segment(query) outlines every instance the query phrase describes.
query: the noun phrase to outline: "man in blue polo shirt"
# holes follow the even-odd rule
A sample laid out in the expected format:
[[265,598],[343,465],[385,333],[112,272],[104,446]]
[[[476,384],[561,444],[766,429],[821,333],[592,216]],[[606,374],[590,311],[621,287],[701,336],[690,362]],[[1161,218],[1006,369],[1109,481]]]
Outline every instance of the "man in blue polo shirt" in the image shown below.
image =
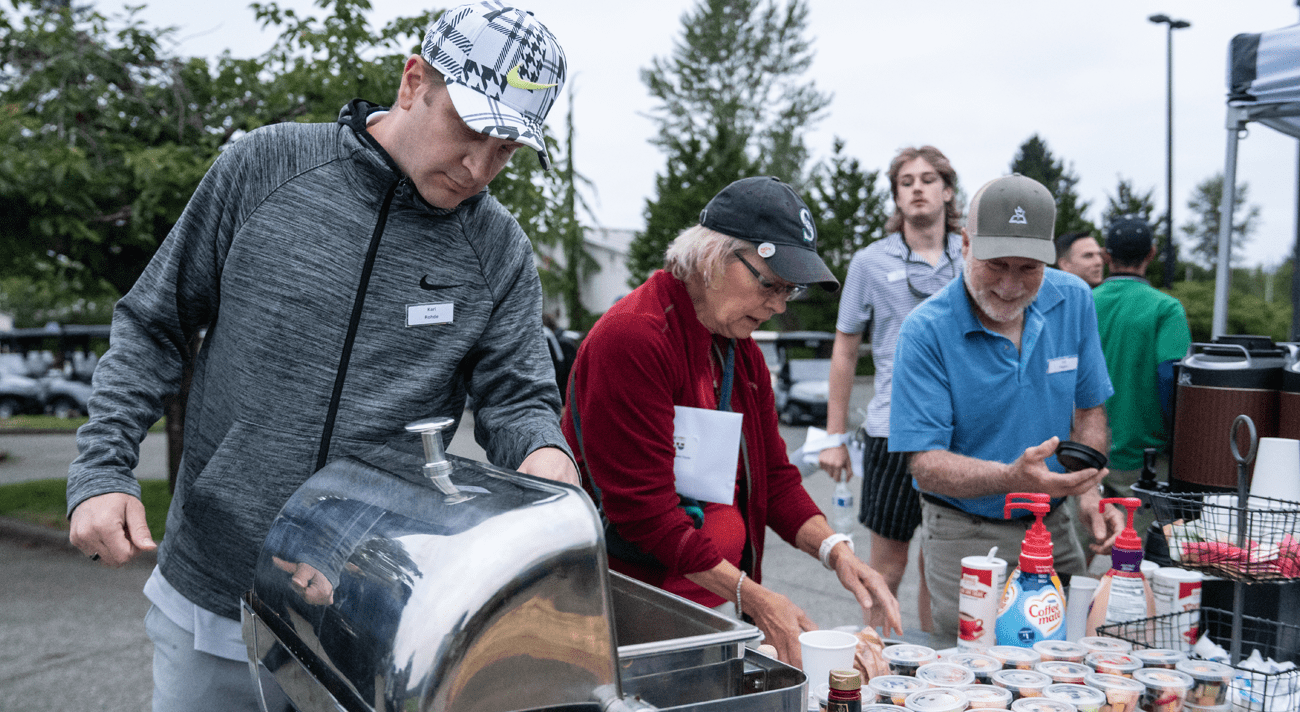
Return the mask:
[[1092,468],[1066,474],[1053,455],[1058,442],[1068,438],[1108,453],[1109,435],[1104,404],[1113,391],[1102,355],[1093,300],[1088,286],[1076,276],[1044,267],[1056,258],[1052,237],[1056,205],[1046,188],[1029,178],[1013,174],[987,183],[972,198],[963,237],[964,274],[911,313],[902,326],[896,351],[889,450],[909,453],[911,471],[922,496],[922,542],[936,634],[943,640],[955,639],[961,557],[984,554],[997,545],[1005,558],[1015,557],[1031,518],[1002,519],[1006,493],[1037,492],[1052,495],[1053,509],[1045,521],[1053,536],[1057,571],[1084,574],[1085,562],[1064,498],[1075,495],[1097,551],[1107,551],[1124,520],[1114,508],[1100,515],[1098,486],[1107,471]]

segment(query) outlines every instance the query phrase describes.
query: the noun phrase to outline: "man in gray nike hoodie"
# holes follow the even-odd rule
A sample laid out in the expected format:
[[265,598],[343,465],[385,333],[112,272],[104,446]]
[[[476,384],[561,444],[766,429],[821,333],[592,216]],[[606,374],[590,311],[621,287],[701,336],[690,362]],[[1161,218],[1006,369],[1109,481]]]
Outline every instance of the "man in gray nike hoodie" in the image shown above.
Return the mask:
[[207,329],[194,371],[185,424],[185,447],[157,566],[144,591],[153,604],[145,623],[154,644],[154,710],[257,709],[239,630],[238,598],[249,586],[261,542],[280,507],[302,482],[331,459],[350,455],[381,466],[419,469],[422,445],[402,426],[432,416],[460,417],[469,394],[476,405],[475,435],[494,464],[576,485],[577,474],[558,424],[560,400],[541,329],[541,291],[528,238],[486,187],[520,147],[532,148],[548,168],[542,123],[566,79],[565,57],[554,36],[530,14],[491,0],[448,10],[427,34],[422,52],[407,59],[395,105],[387,110],[357,99],[343,109],[336,124],[277,124],[254,131],[224,150],[138,282],[115,308],[110,348],[96,368],[89,423],[78,431],[79,456],[68,472],[71,543],[101,563],[117,567],[155,545],[148,532],[133,470],[146,429],[162,415],[164,397],[177,391],[191,338]]

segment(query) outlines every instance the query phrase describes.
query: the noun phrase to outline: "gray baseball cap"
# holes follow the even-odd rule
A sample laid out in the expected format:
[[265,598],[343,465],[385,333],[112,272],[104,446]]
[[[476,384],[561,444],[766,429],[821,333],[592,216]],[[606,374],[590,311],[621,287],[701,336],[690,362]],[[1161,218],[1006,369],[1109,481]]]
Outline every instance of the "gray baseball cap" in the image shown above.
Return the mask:
[[1021,257],[1052,264],[1057,258],[1053,239],[1056,208],[1053,196],[1040,182],[1018,174],[1013,174],[989,181],[976,192],[970,203],[967,229],[974,258],[985,260],[1006,257]]

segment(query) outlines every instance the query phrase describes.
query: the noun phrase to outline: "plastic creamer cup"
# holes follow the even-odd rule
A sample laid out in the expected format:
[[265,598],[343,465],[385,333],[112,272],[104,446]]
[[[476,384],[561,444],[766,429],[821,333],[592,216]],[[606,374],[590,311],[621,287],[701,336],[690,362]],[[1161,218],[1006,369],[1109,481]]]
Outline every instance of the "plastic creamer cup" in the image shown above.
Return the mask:
[[1008,710],[1012,701],[1012,694],[1008,689],[989,684],[976,684],[961,688],[968,698],[968,709],[995,710]]
[[911,712],[962,712],[968,708],[968,700],[964,693],[956,689],[944,688],[933,688],[912,693],[907,697],[904,707]]
[[1119,676],[1093,673],[1086,676],[1085,681],[1088,686],[1098,689],[1105,694],[1109,712],[1134,712],[1137,708],[1146,687],[1136,680]]
[[1061,661],[1077,663],[1083,663],[1088,651],[1080,644],[1066,641],[1054,640],[1043,640],[1035,643],[1032,648],[1041,655],[1042,661]]
[[1136,657],[1130,654],[1114,652],[1092,652],[1085,659],[1085,665],[1097,673],[1119,675],[1126,677],[1131,677],[1133,672],[1144,667],[1143,663]]
[[1134,673],[1133,679],[1145,686],[1140,703],[1141,709],[1145,712],[1181,712],[1186,697],[1194,682],[1191,676],[1178,670],[1156,669],[1143,668]]
[[1217,662],[1200,660],[1185,660],[1176,664],[1176,670],[1188,674],[1195,682],[1186,697],[1186,703],[1206,707],[1224,706],[1227,700],[1227,693],[1237,671],[1233,668]]
[[1041,697],[1046,687],[1053,683],[1052,679],[1046,674],[1031,670],[1004,670],[995,672],[992,676],[992,684],[1007,689],[1012,693],[1013,701],[1025,697]]
[[894,675],[885,675],[869,679],[866,687],[875,697],[875,702],[885,704],[904,705],[907,695],[925,688],[925,683],[913,677]]
[[972,672],[977,683],[986,684],[990,683],[992,673],[1002,668],[1002,663],[997,659],[989,655],[969,652],[960,652],[944,658],[948,662],[960,666]]
[[1031,648],[1024,648],[1016,646],[994,646],[988,649],[988,654],[1001,662],[1003,669],[1010,669],[1033,670],[1035,665],[1043,659],[1039,653]]
[[930,688],[957,688],[975,683],[975,674],[966,668],[950,662],[935,662],[923,665],[917,668],[915,677],[924,683]]
[[1084,684],[1084,679],[1086,675],[1094,671],[1084,664],[1061,661],[1043,661],[1036,666],[1036,670],[1049,676],[1053,683]]
[[1089,652],[1127,652],[1133,649],[1130,642],[1115,638],[1100,636],[1091,636],[1082,638],[1077,642]]
[[883,648],[882,655],[889,667],[891,675],[914,676],[918,668],[923,665],[936,662],[938,658],[935,650],[926,646],[907,644],[897,644]]
[[1074,706],[1068,703],[1044,698],[1023,698],[1012,703],[1011,708],[1012,712],[1076,712]]
[[863,712],[907,712],[907,708],[891,704],[872,703],[862,705],[861,710]]
[[1100,690],[1086,685],[1076,684],[1054,684],[1048,686],[1043,694],[1046,699],[1067,702],[1073,705],[1078,712],[1099,712],[1107,703],[1107,696]]
[[1166,648],[1135,649],[1130,654],[1141,662],[1143,667],[1154,668],[1175,669],[1178,662],[1188,659],[1184,652]]

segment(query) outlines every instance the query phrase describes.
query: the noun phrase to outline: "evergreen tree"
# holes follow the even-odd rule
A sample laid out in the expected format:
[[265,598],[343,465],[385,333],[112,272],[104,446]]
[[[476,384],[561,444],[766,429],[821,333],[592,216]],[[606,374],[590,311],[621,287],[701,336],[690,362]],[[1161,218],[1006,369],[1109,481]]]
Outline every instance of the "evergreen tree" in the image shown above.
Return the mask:
[[811,64],[812,54],[805,32],[808,12],[807,0],[700,0],[682,19],[682,32],[668,58],[655,58],[641,76],[658,105],[651,114],[659,129],[652,142],[666,152],[665,172],[656,177],[656,197],[647,201],[645,231],[638,234],[629,251],[630,286],[635,287],[662,264],[664,249],[681,230],[697,222],[700,210],[715,193],[738,178],[768,173],[801,188],[808,154],[804,138],[830,100],[802,77]]
[[1044,140],[1035,133],[1020,146],[1010,166],[1011,172],[1020,174],[1042,183],[1054,197],[1057,208],[1055,235],[1078,231],[1096,233],[1096,227],[1084,217],[1090,205],[1089,201],[1081,201],[1075,187],[1080,179],[1063,161],[1054,156]]
[[1107,195],[1107,206],[1102,215],[1102,223],[1104,227],[1120,217],[1131,216],[1139,218],[1155,227],[1156,221],[1163,218],[1155,215],[1155,206],[1153,198],[1154,188],[1140,194],[1134,187],[1132,181],[1121,177],[1118,180],[1114,196]]
[[[879,170],[863,170],[858,159],[843,155],[844,141],[836,136],[829,161],[818,165],[811,171],[810,190],[804,201],[810,206],[818,232],[818,252],[839,281],[844,284],[850,262],[855,253],[884,235],[884,226],[888,219],[889,190],[877,187]],[[830,294],[819,288],[812,288],[802,301],[789,303],[787,312],[778,318],[783,328],[834,331],[838,310],[839,296]]]
[[[1222,173],[1217,173],[1196,185],[1187,205],[1192,217],[1181,227],[1192,253],[1204,267],[1214,268],[1217,264],[1219,235],[1221,223],[1221,210],[1224,188],[1224,177]],[[1241,182],[1235,191],[1231,233],[1230,237],[1231,263],[1235,264],[1240,261],[1242,249],[1256,228],[1260,210],[1257,205],[1248,205],[1249,187],[1246,182]]]

